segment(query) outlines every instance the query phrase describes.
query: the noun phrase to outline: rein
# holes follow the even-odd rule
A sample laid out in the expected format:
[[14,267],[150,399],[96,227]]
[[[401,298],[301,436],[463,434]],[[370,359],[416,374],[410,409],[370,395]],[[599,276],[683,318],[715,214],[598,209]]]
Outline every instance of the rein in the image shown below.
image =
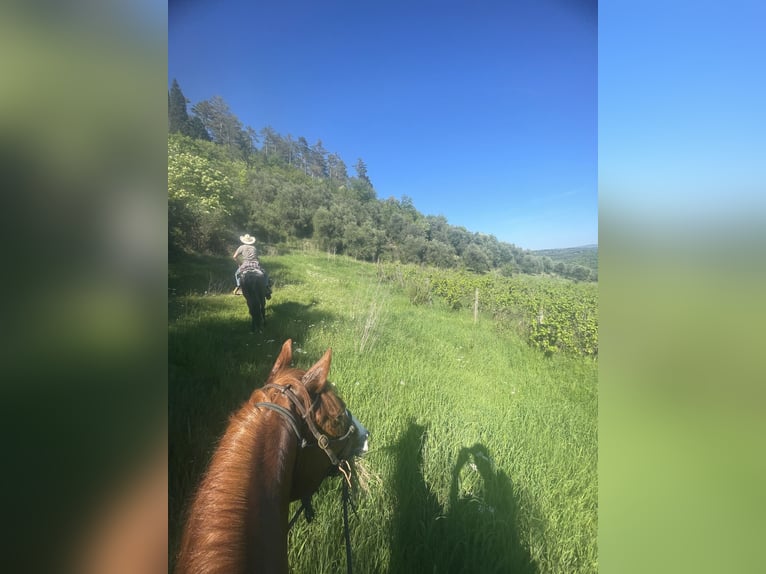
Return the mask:
[[[289,385],[284,386],[272,384],[266,384],[261,389],[275,389],[290,400],[306,423],[317,444],[325,453],[334,467],[343,475],[343,506],[344,534],[346,550],[347,573],[352,574],[352,558],[348,518],[349,490],[351,486],[351,467],[347,460],[341,460],[330,448],[330,444],[346,441],[356,432],[355,424],[351,423],[346,433],[341,438],[331,439],[318,429],[313,419],[313,403],[307,410],[296,394],[292,390]],[[282,415],[289,424],[296,435],[301,449],[311,445],[301,434],[298,421],[292,411],[272,402],[258,402],[254,406],[270,409]],[[288,524],[288,532],[290,531],[304,509],[308,524],[313,520],[314,514],[310,496],[301,500],[301,505]]]

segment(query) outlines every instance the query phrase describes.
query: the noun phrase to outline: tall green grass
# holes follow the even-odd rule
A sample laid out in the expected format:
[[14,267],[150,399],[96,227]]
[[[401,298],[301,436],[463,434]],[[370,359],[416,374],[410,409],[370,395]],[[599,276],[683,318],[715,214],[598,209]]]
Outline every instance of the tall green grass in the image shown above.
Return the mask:
[[[474,324],[472,311],[453,311],[438,302],[417,306],[394,284],[379,283],[374,265],[313,253],[296,253],[261,259],[275,281],[274,295],[267,305],[267,323],[262,333],[250,334],[245,301],[228,293],[232,265],[223,259],[199,258],[171,265],[169,346],[170,374],[170,552],[176,551],[184,510],[231,411],[263,382],[285,338],[293,338],[295,365],[308,368],[329,347],[333,348],[331,379],[350,408],[371,432],[371,448],[363,463],[366,487],[359,491],[356,517],[351,516],[351,538],[356,572],[597,572],[597,365],[593,359],[558,356],[546,358],[514,333],[498,329],[490,318],[481,316]],[[329,479],[315,496],[316,520],[309,525],[300,520],[290,535],[290,561],[293,572],[337,572],[345,568],[339,480]],[[220,276],[225,284],[216,291],[214,277]]]

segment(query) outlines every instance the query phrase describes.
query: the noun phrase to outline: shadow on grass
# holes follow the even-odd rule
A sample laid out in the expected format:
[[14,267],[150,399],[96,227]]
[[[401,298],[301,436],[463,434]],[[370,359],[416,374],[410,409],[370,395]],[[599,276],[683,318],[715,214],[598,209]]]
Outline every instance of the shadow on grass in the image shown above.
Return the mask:
[[263,266],[267,271],[273,283],[274,289],[277,290],[288,285],[300,285],[304,283],[304,280],[299,277],[291,267],[283,265],[283,264],[276,260],[269,259],[268,261],[263,261]]
[[302,303],[291,301],[283,301],[272,305],[267,302],[267,313],[266,322],[262,332],[270,338],[282,342],[289,338],[293,340],[294,344],[303,344],[306,340],[309,328],[324,321],[329,322],[334,319],[334,314],[319,310],[314,302],[308,303]]
[[223,292],[234,288],[234,273],[237,267],[232,259],[220,256],[193,254],[178,254],[168,260],[168,291],[171,296],[176,295],[211,293]]
[[[486,447],[480,444],[461,449],[452,473],[452,483],[448,508],[443,508],[423,477],[423,446],[427,431],[425,427],[411,422],[395,448],[399,456],[393,487],[397,502],[392,523],[390,573],[449,572],[509,572],[527,574],[536,574],[538,569],[520,539],[518,529],[518,500],[510,478],[503,472],[495,469]],[[459,486],[462,475],[476,473],[475,481],[477,488],[469,494],[461,494]]]
[[[171,415],[185,420],[186,426],[190,428],[215,421],[213,432],[221,431],[229,412],[236,408],[256,388],[263,384],[285,340],[292,339],[295,366],[306,368],[300,348],[305,342],[310,327],[323,321],[332,322],[334,315],[318,309],[313,305],[289,301],[267,306],[267,320],[261,332],[250,333],[250,319],[244,299],[240,296],[242,311],[235,316],[230,313],[231,305],[220,297],[205,297],[187,301],[179,301],[175,312],[181,316],[188,314],[199,316],[196,320],[177,324],[168,337],[169,396]],[[193,417],[206,417],[206,421],[192,420]],[[309,362],[319,357],[306,357],[305,362]]]
[[[217,255],[181,254],[173,257],[168,263],[168,291],[171,296],[193,294],[221,294],[231,292],[236,285],[234,275],[237,269],[237,264],[229,257]],[[275,289],[287,285],[297,285],[303,282],[287,267],[274,258],[264,258],[262,263],[274,284]]]

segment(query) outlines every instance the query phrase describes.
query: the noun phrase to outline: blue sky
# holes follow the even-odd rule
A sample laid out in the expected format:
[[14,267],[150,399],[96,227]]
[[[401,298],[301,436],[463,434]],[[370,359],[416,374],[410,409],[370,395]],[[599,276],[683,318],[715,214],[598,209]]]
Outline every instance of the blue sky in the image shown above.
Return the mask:
[[598,242],[597,152],[597,22],[595,2],[554,0],[489,1],[327,2],[284,0],[279,2],[187,1],[169,3],[168,81],[177,78],[186,97],[194,103],[220,94],[240,120],[258,130],[269,124],[282,135],[303,136],[312,144],[319,138],[327,150],[341,155],[353,175],[357,158],[363,158],[379,198],[410,196],[420,213],[446,216],[449,222],[530,249],[569,247]]
[[738,226],[766,207],[766,58],[766,3],[759,0],[732,0],[728,2],[648,0],[638,3],[601,2],[599,14],[599,181],[602,215],[626,217],[650,234],[661,228],[700,230],[702,226]]

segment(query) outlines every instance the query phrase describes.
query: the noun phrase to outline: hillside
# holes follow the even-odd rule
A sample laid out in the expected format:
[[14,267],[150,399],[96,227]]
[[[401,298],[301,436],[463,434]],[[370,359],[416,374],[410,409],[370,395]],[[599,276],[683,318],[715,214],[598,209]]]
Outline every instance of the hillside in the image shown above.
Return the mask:
[[421,213],[408,196],[380,198],[360,157],[353,166],[355,177],[340,156],[325,149],[320,140],[311,146],[304,137],[283,136],[267,125],[259,131],[243,126],[220,96],[193,105],[191,117],[186,110],[187,101],[176,82],[169,96],[168,177],[168,246],[170,259],[182,253],[204,253],[215,255],[231,253],[237,244],[237,238],[245,231],[255,236],[261,246],[287,246],[316,249],[369,262],[393,262],[505,275],[555,275],[577,281],[595,281],[590,268],[562,262],[558,267],[551,258],[535,256],[532,252],[489,235],[451,224],[444,216]]
[[[355,572],[517,572],[524,574],[555,572],[590,574],[597,572],[597,359],[564,352],[546,354],[535,347],[523,329],[524,313],[510,297],[505,315],[491,310],[490,295],[523,293],[519,300],[542,303],[547,324],[564,333],[564,323],[555,323],[555,308],[544,298],[550,293],[564,310],[596,293],[596,285],[539,276],[492,277],[478,274],[481,302],[476,320],[472,304],[455,305],[451,293],[443,295],[444,279],[418,266],[377,265],[319,251],[297,251],[262,258],[276,285],[263,332],[251,334],[244,299],[230,295],[232,262],[228,257],[188,256],[169,264],[169,533],[171,549],[177,548],[184,512],[229,415],[267,376],[282,342],[292,339],[295,367],[305,369],[332,347],[331,380],[352,411],[371,432],[370,451],[361,464],[357,516],[349,522]],[[344,566],[339,479],[328,478],[314,497],[315,522],[298,521],[288,540],[291,569],[296,572],[339,572]],[[491,290],[490,279],[508,281],[511,288]]]
[[598,244],[568,248],[539,250],[532,251],[533,254],[540,257],[548,257],[556,263],[561,262],[568,265],[579,265],[585,267],[594,271],[598,271]]

